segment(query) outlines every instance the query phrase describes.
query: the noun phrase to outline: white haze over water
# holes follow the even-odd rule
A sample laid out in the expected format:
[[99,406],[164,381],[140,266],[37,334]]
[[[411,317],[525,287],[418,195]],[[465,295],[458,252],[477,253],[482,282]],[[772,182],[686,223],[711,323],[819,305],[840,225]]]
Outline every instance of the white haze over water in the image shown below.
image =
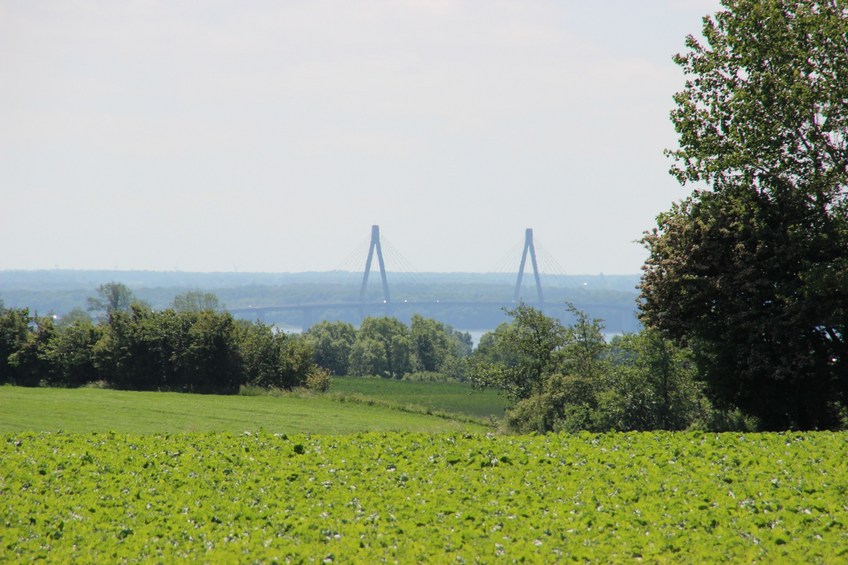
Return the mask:
[[191,2],[187,0],[47,0],[35,2],[0,0],[0,269],[104,269],[297,272],[335,270],[368,237],[373,223],[417,271],[492,271],[510,250],[519,252],[527,226],[567,273],[636,273],[646,254],[636,241],[658,213],[689,192],[670,177],[662,150],[677,143],[667,115],[684,78],[670,57],[683,49],[685,35],[700,32],[701,17],[718,9],[717,0],[522,1],[518,2],[429,0],[276,2],[268,0]]

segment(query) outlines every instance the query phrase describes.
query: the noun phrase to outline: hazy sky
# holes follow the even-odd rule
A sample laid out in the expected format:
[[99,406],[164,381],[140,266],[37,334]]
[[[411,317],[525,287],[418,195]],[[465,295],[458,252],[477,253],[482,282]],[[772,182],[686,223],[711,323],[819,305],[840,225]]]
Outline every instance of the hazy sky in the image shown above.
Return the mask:
[[0,0],[0,269],[70,268],[290,272],[360,267],[372,224],[379,224],[385,238],[417,271],[491,271],[520,251],[525,227],[533,227],[537,240],[568,274],[637,273],[646,253],[636,241],[660,212],[689,192],[670,177],[663,149],[677,144],[667,115],[684,78],[670,57],[683,49],[684,36],[701,31],[701,17],[718,9],[718,0],[497,1],[421,0],[374,1]]

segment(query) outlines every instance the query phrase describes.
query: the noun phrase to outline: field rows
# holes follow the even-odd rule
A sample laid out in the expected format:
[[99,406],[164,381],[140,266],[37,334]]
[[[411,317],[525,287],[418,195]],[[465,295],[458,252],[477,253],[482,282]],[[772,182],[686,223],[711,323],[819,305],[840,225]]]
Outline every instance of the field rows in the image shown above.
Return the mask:
[[370,433],[340,436],[193,434],[160,435],[20,433],[0,435],[0,560],[104,562],[147,560],[326,562],[334,561],[469,562],[501,560],[655,561],[832,562],[848,560],[848,435],[835,433],[722,435],[668,433],[514,437],[452,434]]

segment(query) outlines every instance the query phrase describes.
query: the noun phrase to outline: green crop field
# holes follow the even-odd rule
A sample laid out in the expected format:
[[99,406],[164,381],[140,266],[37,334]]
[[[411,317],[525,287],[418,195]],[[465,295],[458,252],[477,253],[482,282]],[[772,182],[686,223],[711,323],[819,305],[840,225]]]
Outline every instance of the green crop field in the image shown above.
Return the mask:
[[134,562],[513,562],[686,562],[839,563],[848,560],[848,439],[845,433],[753,434],[652,433],[593,435],[510,436],[413,433],[369,433],[329,436],[240,433],[137,435],[113,433],[78,434],[25,432],[0,434],[0,561],[69,563]]
[[460,420],[413,412],[394,409],[390,406],[360,402],[341,402],[330,397],[285,395],[281,397],[267,396],[229,396],[86,389],[29,388],[2,386],[0,390],[0,432],[36,431],[152,433],[228,431],[234,433],[263,430],[284,433],[314,433],[337,434],[368,431],[486,432],[489,428],[466,419]]
[[374,377],[334,377],[331,387],[331,392],[343,395],[358,395],[381,400],[399,405],[415,405],[434,410],[456,413],[481,418],[502,418],[508,405],[508,400],[493,389],[479,390],[465,384],[452,382],[436,383],[399,381]]

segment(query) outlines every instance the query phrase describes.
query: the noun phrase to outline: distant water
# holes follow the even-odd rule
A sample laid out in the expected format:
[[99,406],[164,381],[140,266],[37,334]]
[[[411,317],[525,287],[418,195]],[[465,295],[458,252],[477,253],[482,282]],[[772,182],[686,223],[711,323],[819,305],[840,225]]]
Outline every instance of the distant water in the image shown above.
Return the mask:
[[458,331],[470,333],[474,347],[478,345],[483,334],[487,333],[494,330],[486,329],[478,329],[474,330],[460,330]]
[[[470,334],[474,348],[478,345],[483,335],[494,330],[495,329],[460,329],[459,332],[466,332]],[[286,333],[302,333],[302,329],[298,327],[285,326],[285,327],[274,327],[279,331],[283,331]],[[603,334],[608,343],[613,337],[623,335],[621,332],[612,332],[606,333]]]
[[[465,330],[458,330],[458,331],[470,333],[474,347],[478,345],[483,334],[493,331],[493,329],[476,329],[472,330],[469,329]],[[604,339],[608,342],[614,337],[624,335],[620,332],[604,332]]]

